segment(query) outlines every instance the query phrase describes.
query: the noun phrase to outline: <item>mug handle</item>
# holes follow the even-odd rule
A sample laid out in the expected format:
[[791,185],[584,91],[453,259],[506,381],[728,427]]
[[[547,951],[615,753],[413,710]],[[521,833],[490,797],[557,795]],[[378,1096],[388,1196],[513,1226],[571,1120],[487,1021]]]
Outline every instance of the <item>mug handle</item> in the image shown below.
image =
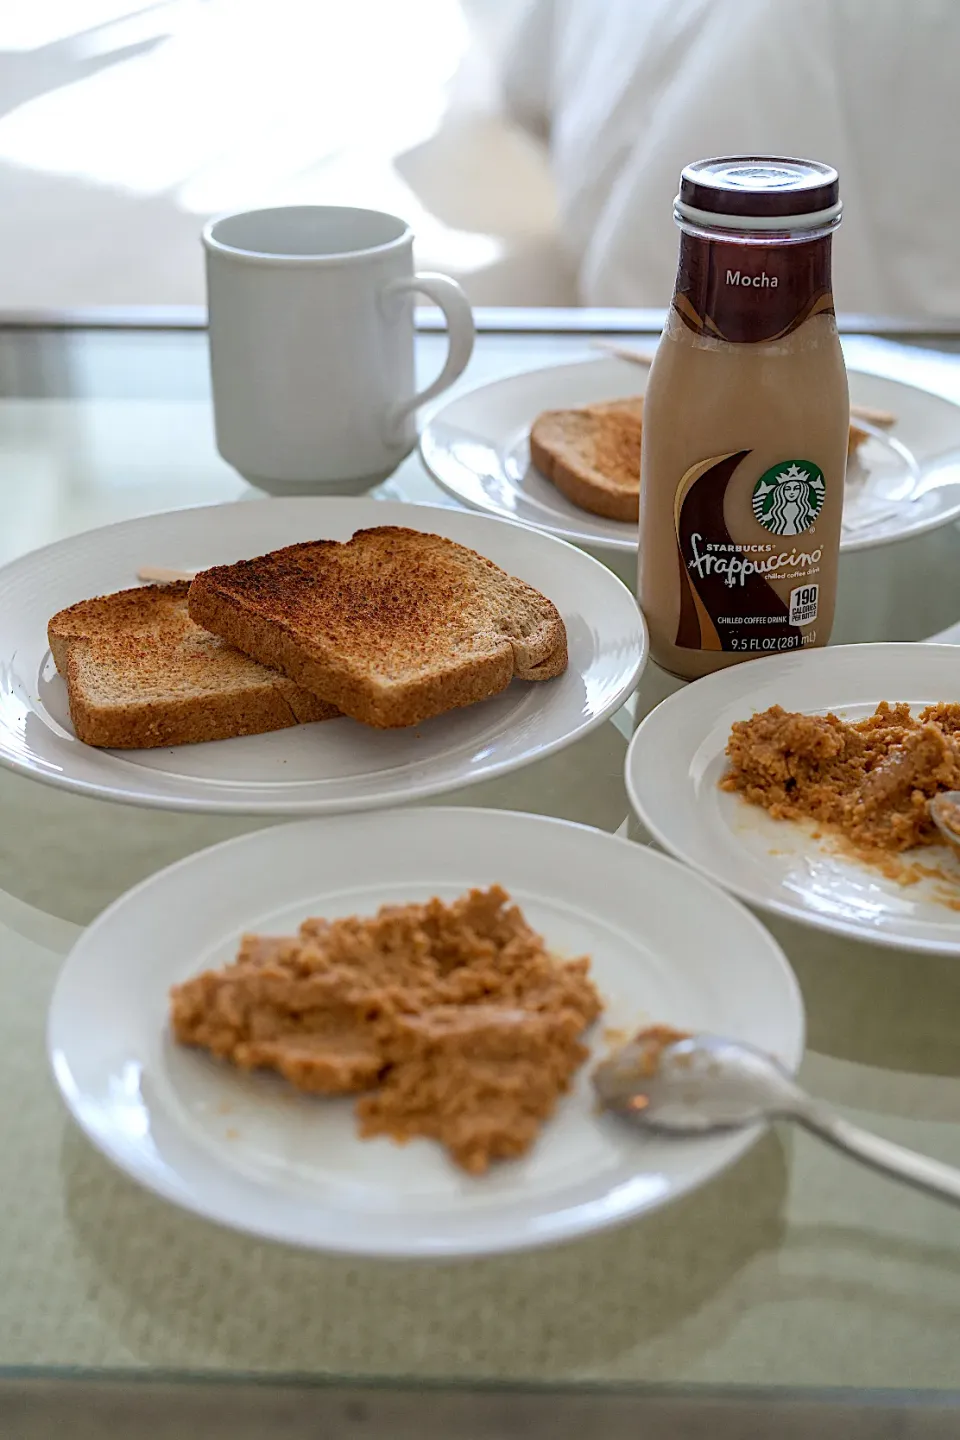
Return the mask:
[[412,412],[447,389],[464,371],[474,349],[475,329],[471,306],[462,288],[451,278],[441,274],[425,272],[391,281],[383,288],[382,298],[387,301],[392,297],[415,293],[423,294],[441,309],[446,320],[448,337],[448,351],[443,368],[434,381],[410,399],[392,406],[388,414],[385,427],[388,437],[397,440],[401,434],[403,423]]

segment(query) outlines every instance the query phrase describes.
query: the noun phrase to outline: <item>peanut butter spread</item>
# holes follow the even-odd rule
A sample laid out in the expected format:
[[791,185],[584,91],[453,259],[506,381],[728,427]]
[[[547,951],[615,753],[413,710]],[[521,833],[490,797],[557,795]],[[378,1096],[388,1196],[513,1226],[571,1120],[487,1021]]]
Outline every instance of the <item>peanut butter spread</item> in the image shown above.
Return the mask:
[[663,1024],[657,1024],[643,1029],[633,1038],[632,1045],[635,1058],[635,1073],[638,1079],[651,1079],[658,1073],[664,1051],[680,1041],[690,1038],[690,1032],[684,1032]]
[[785,711],[779,705],[733,726],[727,748],[730,766],[720,783],[723,789],[740,793],[748,802],[764,807],[777,819],[807,818],[841,836],[867,858],[901,852],[938,842],[940,837],[930,814],[929,800],[940,791],[960,789],[960,703],[930,704],[914,718],[908,705],[882,702],[871,717],[848,724],[833,714],[819,716]]
[[300,1090],[327,1095],[358,1093],[357,1114],[361,1136],[387,1135],[401,1142],[421,1135],[440,1141],[464,1170],[482,1174],[493,1160],[518,1156],[528,1150],[588,1052],[580,1038],[602,1009],[586,958],[563,962],[554,959],[505,891],[496,886],[473,891],[448,905],[439,900],[381,909],[374,918],[306,919],[295,938],[244,936],[235,962],[174,987],[171,996],[171,1025],[178,1042],[201,1048],[244,1069],[273,1068]]

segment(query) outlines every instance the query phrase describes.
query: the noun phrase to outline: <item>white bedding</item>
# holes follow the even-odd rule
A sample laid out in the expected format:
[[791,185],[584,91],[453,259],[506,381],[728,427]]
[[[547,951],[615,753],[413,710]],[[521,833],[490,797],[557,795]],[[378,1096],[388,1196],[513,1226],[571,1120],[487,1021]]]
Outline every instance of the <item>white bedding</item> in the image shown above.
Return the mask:
[[672,293],[677,244],[671,206],[682,164],[703,156],[738,152],[807,155],[838,167],[846,216],[835,243],[835,293],[841,310],[911,316],[960,314],[960,86],[954,77],[960,52],[960,0],[530,0],[504,62],[504,99],[513,116],[548,138],[560,202],[563,242],[577,265],[581,300],[592,305],[664,306]]

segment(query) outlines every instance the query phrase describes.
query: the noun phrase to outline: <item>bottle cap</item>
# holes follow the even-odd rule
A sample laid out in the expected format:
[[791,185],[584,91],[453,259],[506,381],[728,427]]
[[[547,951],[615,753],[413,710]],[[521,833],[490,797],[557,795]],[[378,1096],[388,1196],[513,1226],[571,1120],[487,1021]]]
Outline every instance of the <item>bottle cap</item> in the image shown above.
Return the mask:
[[699,226],[742,231],[805,231],[838,224],[841,213],[838,174],[833,167],[817,162],[793,158],[761,156],[727,156],[697,161],[684,168],[675,205],[675,219]]

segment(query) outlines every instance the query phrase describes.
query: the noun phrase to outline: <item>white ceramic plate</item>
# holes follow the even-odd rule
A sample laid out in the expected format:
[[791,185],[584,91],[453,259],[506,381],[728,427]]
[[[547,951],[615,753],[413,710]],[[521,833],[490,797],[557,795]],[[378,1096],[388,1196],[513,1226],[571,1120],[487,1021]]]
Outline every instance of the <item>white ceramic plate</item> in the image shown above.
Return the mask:
[[[646,629],[633,597],[607,568],[575,548],[503,521],[456,510],[361,499],[272,499],[159,514],[82,534],[25,556],[0,571],[0,763],[52,784],[122,802],[182,810],[293,815],[379,807],[448,791],[525,765],[575,741],[616,711],[636,686],[647,657]],[[71,729],[65,689],[47,648],[46,621],[58,609],[81,599],[131,586],[143,564],[190,570],[251,556],[291,543],[321,537],[344,540],[364,526],[401,525],[439,533],[474,549],[539,589],[557,604],[567,627],[570,662],[565,676],[540,684],[516,682],[498,697],[406,730],[381,733],[345,718],[211,743],[141,751],[104,751],[79,743]]]
[[[601,552],[629,552],[637,547],[636,525],[595,517],[573,505],[530,464],[528,439],[531,423],[542,410],[570,407],[642,393],[646,386],[647,367],[614,358],[543,368],[486,385],[453,399],[432,415],[420,439],[424,464],[443,488],[470,507],[516,520]],[[847,475],[842,550],[863,549],[924,533],[960,515],[960,406],[912,385],[850,369],[849,378],[851,401],[890,411],[899,418],[889,435],[877,431],[863,444]]]
[[928,879],[905,888],[872,868],[831,853],[829,842],[812,839],[810,831],[797,823],[775,821],[763,810],[717,788],[725,767],[725,749],[732,724],[775,705],[812,714],[833,712],[851,721],[872,713],[881,700],[908,702],[917,709],[936,701],[960,699],[960,649],[949,645],[873,644],[836,647],[761,659],[722,671],[688,686],[659,705],[636,730],[626,757],[626,781],[631,803],[641,820],[661,846],[751,904],[809,925],[890,947],[960,955],[960,914],[943,901],[960,898],[960,868],[945,846],[922,851],[922,860],[956,876],[956,884]]
[[169,986],[233,956],[242,931],[289,933],[305,916],[371,913],[382,903],[454,897],[474,885],[502,883],[561,955],[589,954],[607,1009],[595,1027],[595,1049],[602,1054],[604,1027],[630,1029],[655,1020],[750,1041],[795,1068],[802,1053],[804,1023],[799,987],[778,945],[746,910],[693,872],[626,840],[561,821],[511,812],[429,808],[271,827],[201,852],[154,876],[115,903],[82,935],[61,972],[49,1015],[48,1052],[66,1103],[93,1143],[130,1176],[158,1194],[212,1220],[265,1237],[320,1249],[376,1255],[433,1256],[476,1254],[542,1245],[606,1226],[667,1203],[716,1174],[749,1147],[754,1134],[682,1142],[645,1138],[595,1110],[586,1067],[529,1155],[474,1179],[459,1171],[433,1142],[359,1141],[350,1101],[300,1096],[273,1075],[243,1075],[172,1043],[167,1028]]

